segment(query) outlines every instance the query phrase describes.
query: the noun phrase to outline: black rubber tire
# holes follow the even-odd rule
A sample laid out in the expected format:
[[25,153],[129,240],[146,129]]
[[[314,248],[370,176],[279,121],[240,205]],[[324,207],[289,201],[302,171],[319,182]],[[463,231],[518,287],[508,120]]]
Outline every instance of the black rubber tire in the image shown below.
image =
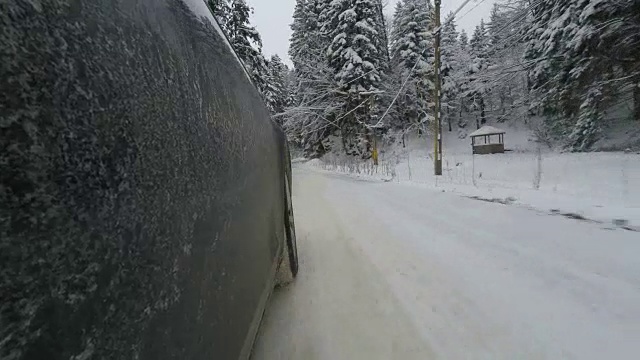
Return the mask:
[[286,195],[285,204],[286,205],[285,212],[285,231],[290,269],[294,277],[297,276],[299,265],[298,258],[296,234],[294,217],[293,206],[292,207],[291,182],[289,175],[285,180],[286,186],[285,197]]
[[298,260],[296,236],[290,184],[291,184],[291,178],[289,174],[285,174],[284,224],[284,249],[280,260],[276,277],[276,286],[284,286],[292,282],[297,275],[299,266],[298,265]]

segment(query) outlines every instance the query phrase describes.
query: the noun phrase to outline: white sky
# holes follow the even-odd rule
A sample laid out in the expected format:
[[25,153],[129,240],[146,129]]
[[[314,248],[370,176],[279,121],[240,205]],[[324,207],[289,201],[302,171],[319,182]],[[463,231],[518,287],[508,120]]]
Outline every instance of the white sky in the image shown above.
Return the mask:
[[[256,26],[262,37],[263,43],[263,48],[265,55],[269,57],[274,54],[278,54],[287,64],[291,65],[288,56],[289,39],[291,35],[290,25],[292,21],[292,16],[295,4],[295,0],[247,0],[247,3],[255,9],[254,13],[251,19],[252,23]],[[456,16],[458,29],[465,29],[470,36],[475,26],[479,23],[481,18],[488,19],[491,8],[495,0],[471,0],[461,12]],[[450,12],[458,8],[465,0],[442,0],[442,19]],[[388,4],[385,9],[386,13],[392,15],[396,3],[400,0],[382,0],[388,2]]]

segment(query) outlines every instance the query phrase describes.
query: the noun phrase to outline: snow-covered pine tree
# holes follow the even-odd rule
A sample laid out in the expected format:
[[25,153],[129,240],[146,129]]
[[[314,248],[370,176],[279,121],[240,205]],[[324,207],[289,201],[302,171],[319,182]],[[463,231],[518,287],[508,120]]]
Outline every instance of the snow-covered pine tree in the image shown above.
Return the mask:
[[[529,74],[529,81],[533,89],[539,96],[539,105],[545,117],[547,127],[560,139],[569,139],[566,147],[578,151],[587,150],[598,138],[601,128],[605,126],[604,120],[607,109],[615,105],[620,99],[631,98],[635,92],[640,103],[640,90],[636,90],[640,77],[640,52],[638,48],[640,36],[637,30],[640,26],[639,3],[632,1],[569,0],[542,1],[532,7],[533,23],[527,34],[528,41],[525,58],[533,64]],[[640,116],[640,110],[635,112]]]
[[219,25],[226,35],[230,32],[228,26],[231,20],[232,13],[230,4],[230,0],[208,0],[208,4],[214,15]]
[[429,2],[418,0],[403,0],[396,7],[393,22],[393,28],[391,36],[391,44],[392,64],[400,73],[402,79],[409,79],[399,102],[401,117],[406,121],[402,128],[417,127],[421,131],[433,118],[432,112],[434,83],[433,82],[433,36],[431,31],[433,27],[433,8]]
[[330,66],[335,70],[335,75],[343,91],[352,97],[369,96],[376,91],[379,80],[379,71],[377,67],[380,57],[381,49],[377,48],[378,33],[376,29],[380,25],[376,23],[377,17],[376,0],[334,0],[331,5],[332,16],[329,23],[331,43],[327,52]]
[[442,62],[441,66],[442,86],[442,113],[443,121],[447,122],[449,132],[453,130],[452,121],[458,113],[458,96],[460,88],[460,70],[464,67],[461,62],[462,50],[458,41],[458,34],[453,13],[449,13],[446,17],[442,27],[441,36],[441,58]]
[[[273,114],[279,114],[283,112],[287,104],[288,94],[287,96],[286,78],[288,74],[288,70],[286,66],[278,55],[274,55],[268,62],[268,70],[267,85],[263,94],[267,105]],[[280,123],[282,122],[282,117],[275,117],[276,121]]]
[[389,35],[387,31],[388,28],[386,22],[382,0],[373,0],[375,7],[375,17],[374,22],[377,35],[375,39],[375,45],[379,50],[379,70],[382,74],[387,71],[390,63],[389,42]]
[[527,46],[525,50],[525,60],[532,64],[528,73],[528,81],[532,91],[538,100],[532,103],[532,112],[541,113],[544,117],[545,125],[556,138],[564,137],[570,133],[571,124],[563,116],[559,101],[559,82],[562,69],[562,60],[559,55],[564,47],[563,33],[565,28],[571,25],[569,13],[565,15],[565,10],[568,10],[572,0],[560,0],[555,2],[543,1],[535,4],[531,9],[532,24],[527,34]]
[[295,74],[293,70],[287,66],[287,70],[285,78],[285,85],[287,97],[286,98],[285,110],[296,105],[296,92],[297,86]]
[[504,39],[509,36],[507,28],[505,27],[509,25],[509,20],[500,7],[499,3],[494,3],[491,11],[489,23],[487,29],[489,40],[492,46],[492,50],[494,50],[490,52],[496,51],[506,46]]
[[480,24],[476,26],[473,33],[469,43],[471,51],[471,54],[479,59],[479,61],[485,61],[488,57],[488,53],[490,49],[490,45],[485,24],[482,18]]
[[465,30],[463,28],[460,33],[459,40],[460,45],[462,49],[466,49],[468,45],[469,41],[468,36]]
[[[462,29],[459,36],[458,42],[460,50],[460,55],[459,60],[462,67],[455,69],[455,74],[453,75],[457,80],[458,88],[458,128],[462,129],[466,128],[468,119],[467,118],[470,111],[470,107],[471,101],[467,95],[467,91],[469,88],[469,64],[471,64],[471,56],[469,46],[469,39],[466,31]],[[467,136],[464,134],[460,134],[460,136]]]
[[595,85],[582,97],[583,101],[580,107],[576,123],[572,126],[572,131],[569,136],[572,151],[585,151],[590,149],[594,142],[599,138],[603,114],[601,110],[602,94],[601,85]]
[[476,112],[476,127],[479,128],[487,122],[485,97],[487,90],[487,78],[482,74],[488,67],[488,58],[490,47],[485,25],[483,19],[481,22],[475,29],[469,44],[472,61],[469,67],[468,74],[469,81],[466,85],[465,93],[471,102],[471,106]]
[[[382,97],[387,99],[389,103],[391,102],[401,87],[403,82],[403,76],[405,70],[397,51],[398,48],[397,43],[399,39],[400,20],[404,18],[403,7],[404,3],[400,1],[395,4],[394,14],[388,26],[389,40],[389,49],[390,61],[387,75],[383,80],[381,84],[381,88],[383,92]],[[406,100],[405,96],[399,96],[396,100],[388,115],[389,118],[387,124],[394,130],[405,131],[410,125],[405,116],[405,112],[407,108]]]
[[290,41],[289,54],[297,73],[305,72],[313,66],[313,62],[324,56],[324,52],[328,45],[325,34],[321,30],[323,23],[320,15],[329,4],[331,0],[297,0],[293,16],[293,23],[291,24],[292,34]]
[[[570,148],[575,151],[582,151],[590,149],[600,135],[600,130],[608,125],[604,122],[606,113],[614,106],[625,103],[632,107],[635,99],[635,115],[640,115],[639,105],[640,93],[638,86],[640,79],[640,2],[630,0],[624,1],[578,0],[574,6],[575,26],[565,29],[566,44],[564,62],[565,69],[571,67],[568,78],[561,86],[568,92],[580,95],[581,105],[577,112],[577,120],[572,131],[570,138]],[[584,121],[585,115],[590,121]]]
[[257,30],[250,24],[250,15],[253,10],[246,4],[245,0],[232,0],[231,5],[231,17],[226,25],[227,33],[230,42],[240,59],[242,60],[254,83],[260,92],[264,96],[267,90],[268,82],[267,83],[268,74],[267,63],[262,53],[262,43],[261,38]]
[[274,77],[271,71],[271,64],[269,60],[265,60],[266,62],[267,73],[265,77],[265,84],[264,88],[261,92],[262,97],[267,107],[273,116],[276,114],[276,106],[275,104],[280,96],[279,90],[275,85]]
[[329,32],[329,38],[332,39],[327,52],[329,66],[334,72],[334,77],[338,84],[339,94],[342,105],[342,113],[337,119],[340,130],[344,150],[346,154],[368,156],[370,150],[366,142],[366,124],[371,123],[372,105],[375,95],[379,93],[381,49],[376,44],[379,35],[376,29],[380,27],[375,0],[334,0],[330,5],[327,18],[328,22],[324,26]]
[[393,91],[389,92],[385,85],[391,81],[391,64],[389,44],[389,27],[384,12],[384,6],[381,0],[374,0],[376,11],[376,18],[374,22],[376,26],[377,35],[375,39],[375,45],[378,50],[379,57],[377,66],[380,77],[379,94],[374,95],[372,100],[371,113],[372,121],[379,126],[372,131],[378,136],[387,129],[389,125],[389,118],[383,119],[384,123],[378,123],[377,119],[380,119],[393,100],[391,96],[393,95]]
[[298,0],[294,12],[291,41],[289,51],[294,67],[295,101],[285,112],[284,127],[289,137],[305,150],[306,156],[318,156],[328,150],[323,142],[335,129],[333,120],[338,112],[335,90],[338,86],[333,76],[333,71],[329,66],[325,55],[328,44],[326,33],[322,30],[331,0]]
[[489,42],[488,63],[492,66],[486,68],[482,73],[485,78],[489,79],[488,90],[485,97],[489,110],[489,117],[498,122],[506,121],[508,119],[520,119],[527,114],[526,107],[528,100],[528,91],[526,87],[526,72],[522,64],[522,54],[524,50],[524,43],[521,39],[523,34],[528,28],[529,21],[527,17],[528,5],[524,0],[513,0],[506,5],[502,3],[495,3],[492,10],[490,21],[487,25],[487,34]]
[[301,67],[303,63],[305,55],[305,50],[307,42],[307,14],[306,12],[307,0],[297,0],[294,10],[293,17],[293,21],[290,27],[292,31],[289,48],[289,55],[294,65],[294,69],[297,69]]
[[[470,82],[469,75],[469,68],[472,61],[466,33],[463,28],[455,42],[443,41],[443,65],[446,65],[448,69],[443,81],[443,109],[446,102],[447,106],[447,111],[456,109],[457,114],[445,113],[444,117],[450,117],[446,120],[457,118],[457,126],[460,130],[466,128],[469,116],[471,102],[467,94]],[[447,33],[452,30],[443,28],[443,39],[448,37]],[[466,134],[461,133],[460,136],[466,136]],[[452,46],[447,44],[455,44]]]
[[609,17],[620,19],[620,27],[615,28],[611,27],[605,28],[600,36],[603,43],[612,51],[606,51],[607,54],[617,59],[616,63],[623,73],[632,75],[623,82],[628,88],[631,88],[633,108],[634,106],[633,118],[640,123],[640,16],[640,1],[627,1],[614,3],[615,8],[607,10]]

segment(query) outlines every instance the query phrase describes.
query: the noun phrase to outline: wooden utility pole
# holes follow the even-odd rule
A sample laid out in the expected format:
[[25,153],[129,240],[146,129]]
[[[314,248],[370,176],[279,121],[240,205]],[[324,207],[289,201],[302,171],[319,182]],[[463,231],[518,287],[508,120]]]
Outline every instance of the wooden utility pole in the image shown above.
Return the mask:
[[434,117],[435,121],[434,156],[434,171],[435,175],[442,175],[442,135],[441,112],[441,81],[440,76],[441,50],[440,46],[441,40],[441,31],[440,14],[441,0],[435,0],[435,67],[434,71],[435,85],[435,106]]

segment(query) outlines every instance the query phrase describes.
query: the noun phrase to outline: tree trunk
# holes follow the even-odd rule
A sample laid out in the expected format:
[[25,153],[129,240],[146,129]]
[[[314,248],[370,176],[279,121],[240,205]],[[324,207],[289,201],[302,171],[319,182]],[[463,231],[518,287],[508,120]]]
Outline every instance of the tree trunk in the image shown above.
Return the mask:
[[[458,127],[460,128],[464,126],[462,126],[463,120],[463,116],[462,118],[463,113],[464,101],[464,97],[460,96],[459,97],[459,110]],[[465,125],[466,127],[466,124]]]
[[[396,101],[394,105],[396,109],[398,116],[403,117],[405,117],[405,113],[403,110],[403,106],[400,105],[400,99],[397,101]],[[400,122],[400,126],[403,127],[404,127],[404,125],[403,121],[405,121],[405,119],[402,119]],[[404,104],[404,101],[403,102]]]
[[416,91],[417,105],[415,108],[415,118],[418,129],[418,135],[421,136],[422,134],[421,118],[422,110],[422,93],[418,84],[417,82],[415,86]]
[[347,141],[346,136],[347,136],[344,125],[343,127],[342,125],[341,132],[341,137],[343,148],[343,150],[345,154],[349,154],[349,151],[347,145]]
[[486,124],[485,109],[485,105],[484,98],[481,94],[480,97],[480,108],[481,112],[480,117],[480,122],[482,125]]

